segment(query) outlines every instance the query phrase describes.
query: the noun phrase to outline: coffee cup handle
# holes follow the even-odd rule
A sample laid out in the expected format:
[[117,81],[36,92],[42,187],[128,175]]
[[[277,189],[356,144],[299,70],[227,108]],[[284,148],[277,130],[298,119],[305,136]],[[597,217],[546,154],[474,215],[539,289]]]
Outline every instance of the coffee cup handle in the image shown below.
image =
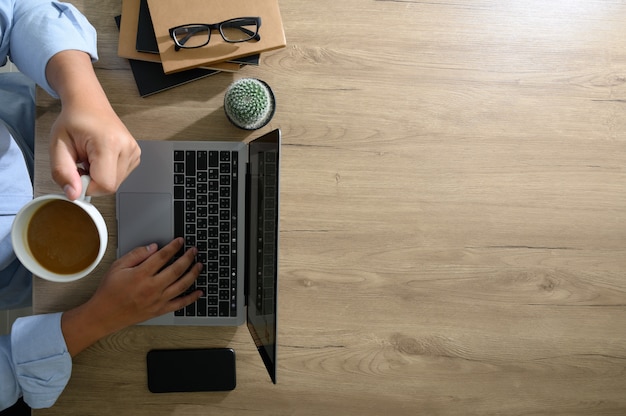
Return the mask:
[[82,185],[82,189],[80,197],[78,199],[89,203],[91,201],[91,197],[90,196],[86,196],[86,192],[91,179],[89,175],[82,175],[81,178]]

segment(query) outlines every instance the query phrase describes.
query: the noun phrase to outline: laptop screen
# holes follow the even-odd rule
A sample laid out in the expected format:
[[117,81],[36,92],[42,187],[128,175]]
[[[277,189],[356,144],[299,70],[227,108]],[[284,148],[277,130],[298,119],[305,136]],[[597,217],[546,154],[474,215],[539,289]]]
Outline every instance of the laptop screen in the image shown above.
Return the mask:
[[249,143],[248,194],[247,227],[248,231],[247,280],[248,295],[247,324],[261,356],[273,382],[276,383],[277,290],[278,268],[279,212],[279,169],[280,147],[280,130],[275,130]]

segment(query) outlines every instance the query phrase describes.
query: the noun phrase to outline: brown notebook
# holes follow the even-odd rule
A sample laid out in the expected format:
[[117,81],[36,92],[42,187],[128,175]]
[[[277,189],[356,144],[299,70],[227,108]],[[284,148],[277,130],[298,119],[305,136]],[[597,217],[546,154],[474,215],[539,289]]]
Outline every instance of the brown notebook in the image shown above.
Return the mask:
[[[278,5],[278,0],[147,0],[162,63],[165,74],[197,67],[211,67],[214,63],[226,61],[240,57],[285,47],[286,41],[281,17]],[[209,44],[200,48],[175,50],[174,43],[169,34],[169,28],[180,25],[196,23],[215,24],[232,18],[261,16],[261,25],[259,29],[260,40],[240,43],[226,43],[218,33],[213,33]]]
[[[161,58],[159,54],[136,51],[136,42],[138,27],[138,23],[140,4],[140,0],[123,0],[122,5],[122,14],[123,18],[120,28],[120,35],[118,45],[118,56],[124,58],[150,62],[161,62]],[[209,69],[231,72],[238,71],[242,66],[238,63],[223,62],[216,64]]]

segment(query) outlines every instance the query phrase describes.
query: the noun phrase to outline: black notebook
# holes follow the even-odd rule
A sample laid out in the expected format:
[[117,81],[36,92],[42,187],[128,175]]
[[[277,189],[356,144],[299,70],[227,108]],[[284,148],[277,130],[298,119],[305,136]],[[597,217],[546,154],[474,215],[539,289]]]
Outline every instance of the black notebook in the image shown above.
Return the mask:
[[141,52],[152,53],[158,53],[158,47],[148,7],[147,0],[141,0],[140,3],[136,44],[136,50]]
[[[129,59],[131,68],[140,96],[144,97],[212,75],[221,71],[211,69],[197,68],[170,74],[165,74],[161,64],[157,62],[151,62]],[[115,18],[119,29],[121,16]]]

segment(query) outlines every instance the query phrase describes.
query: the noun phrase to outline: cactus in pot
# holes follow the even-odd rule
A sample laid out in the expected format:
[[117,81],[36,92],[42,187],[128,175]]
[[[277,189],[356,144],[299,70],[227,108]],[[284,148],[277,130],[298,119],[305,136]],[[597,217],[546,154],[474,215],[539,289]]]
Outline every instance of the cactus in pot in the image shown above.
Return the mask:
[[253,78],[243,78],[233,82],[226,91],[224,98],[224,109],[228,119],[237,127],[247,130],[253,130],[258,129],[264,126],[270,121],[274,114],[275,110],[275,101],[273,93],[268,84],[263,81]]

